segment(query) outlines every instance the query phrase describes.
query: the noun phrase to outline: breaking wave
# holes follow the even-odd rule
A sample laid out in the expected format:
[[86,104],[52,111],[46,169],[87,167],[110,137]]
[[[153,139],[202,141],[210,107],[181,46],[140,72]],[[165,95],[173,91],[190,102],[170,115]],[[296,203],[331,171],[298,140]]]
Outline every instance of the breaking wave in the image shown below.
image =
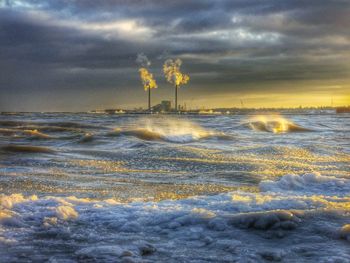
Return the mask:
[[303,132],[312,131],[312,130],[298,125],[287,119],[277,115],[259,115],[257,116],[251,117],[246,124],[248,124],[250,128],[256,131],[270,132],[275,133],[301,132]]
[[230,139],[231,137],[223,133],[204,129],[204,128],[196,124],[189,121],[184,120],[172,119],[167,119],[162,118],[158,119],[148,119],[140,121],[137,124],[130,127],[122,128],[117,128],[112,132],[108,135],[120,135],[133,136],[139,138],[143,140],[162,140],[170,142],[179,143],[183,143],[195,141],[203,139],[211,138],[226,139]]

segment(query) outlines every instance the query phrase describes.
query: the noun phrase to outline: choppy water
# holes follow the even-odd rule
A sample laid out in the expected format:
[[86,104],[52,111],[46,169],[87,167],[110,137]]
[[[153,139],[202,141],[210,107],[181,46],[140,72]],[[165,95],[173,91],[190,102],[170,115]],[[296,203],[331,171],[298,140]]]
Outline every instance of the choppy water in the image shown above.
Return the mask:
[[0,262],[170,262],[262,262],[271,260],[287,262],[350,262],[350,168],[350,115],[330,112],[286,112],[282,115],[231,115],[209,116],[63,114],[22,114],[0,115]]

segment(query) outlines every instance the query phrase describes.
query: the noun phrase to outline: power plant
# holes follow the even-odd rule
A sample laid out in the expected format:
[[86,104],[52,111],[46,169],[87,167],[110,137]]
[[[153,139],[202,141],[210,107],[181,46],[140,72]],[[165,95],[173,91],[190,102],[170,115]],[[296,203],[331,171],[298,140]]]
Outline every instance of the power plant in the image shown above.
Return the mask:
[[[144,90],[148,92],[148,113],[153,111],[158,112],[171,112],[171,101],[163,101],[159,104],[152,107],[151,102],[151,89],[157,88],[157,84],[155,79],[150,72],[149,67],[151,64],[150,60],[142,53],[137,56],[136,62],[142,66],[139,70],[141,81],[143,85]],[[174,86],[175,93],[174,106],[174,111],[178,113],[178,89],[182,86],[188,83],[190,78],[187,74],[183,74],[180,70],[182,63],[181,59],[172,60],[174,59],[167,59],[164,63],[163,68],[163,72],[165,77],[167,81]]]

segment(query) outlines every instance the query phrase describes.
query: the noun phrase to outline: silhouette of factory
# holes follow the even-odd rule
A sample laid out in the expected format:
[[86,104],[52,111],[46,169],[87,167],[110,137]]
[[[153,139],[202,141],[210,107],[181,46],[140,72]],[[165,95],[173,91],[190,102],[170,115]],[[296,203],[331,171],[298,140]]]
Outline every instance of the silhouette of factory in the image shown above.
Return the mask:
[[157,112],[170,112],[171,110],[171,101],[166,100],[162,100],[164,101],[160,101],[162,102],[154,106],[152,106],[152,111]]

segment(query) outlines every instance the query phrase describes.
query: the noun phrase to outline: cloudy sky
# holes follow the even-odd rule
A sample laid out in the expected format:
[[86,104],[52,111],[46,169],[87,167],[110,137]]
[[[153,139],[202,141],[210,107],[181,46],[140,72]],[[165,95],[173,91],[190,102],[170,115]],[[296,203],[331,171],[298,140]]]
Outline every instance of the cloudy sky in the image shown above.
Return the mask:
[[344,0],[170,0],[27,0],[0,0],[0,111],[76,111],[102,108],[133,108],[147,105],[147,98],[140,82],[136,60],[137,54],[144,53],[152,62],[150,69],[157,79],[159,88],[154,91],[154,102],[173,98],[173,88],[166,82],[162,73],[162,64],[166,58],[180,58],[183,62],[182,70],[191,76],[190,83],[179,90],[179,103],[186,103],[188,107],[220,107],[240,106],[240,99],[248,107],[330,105],[333,97],[334,106],[350,104],[350,0]]

